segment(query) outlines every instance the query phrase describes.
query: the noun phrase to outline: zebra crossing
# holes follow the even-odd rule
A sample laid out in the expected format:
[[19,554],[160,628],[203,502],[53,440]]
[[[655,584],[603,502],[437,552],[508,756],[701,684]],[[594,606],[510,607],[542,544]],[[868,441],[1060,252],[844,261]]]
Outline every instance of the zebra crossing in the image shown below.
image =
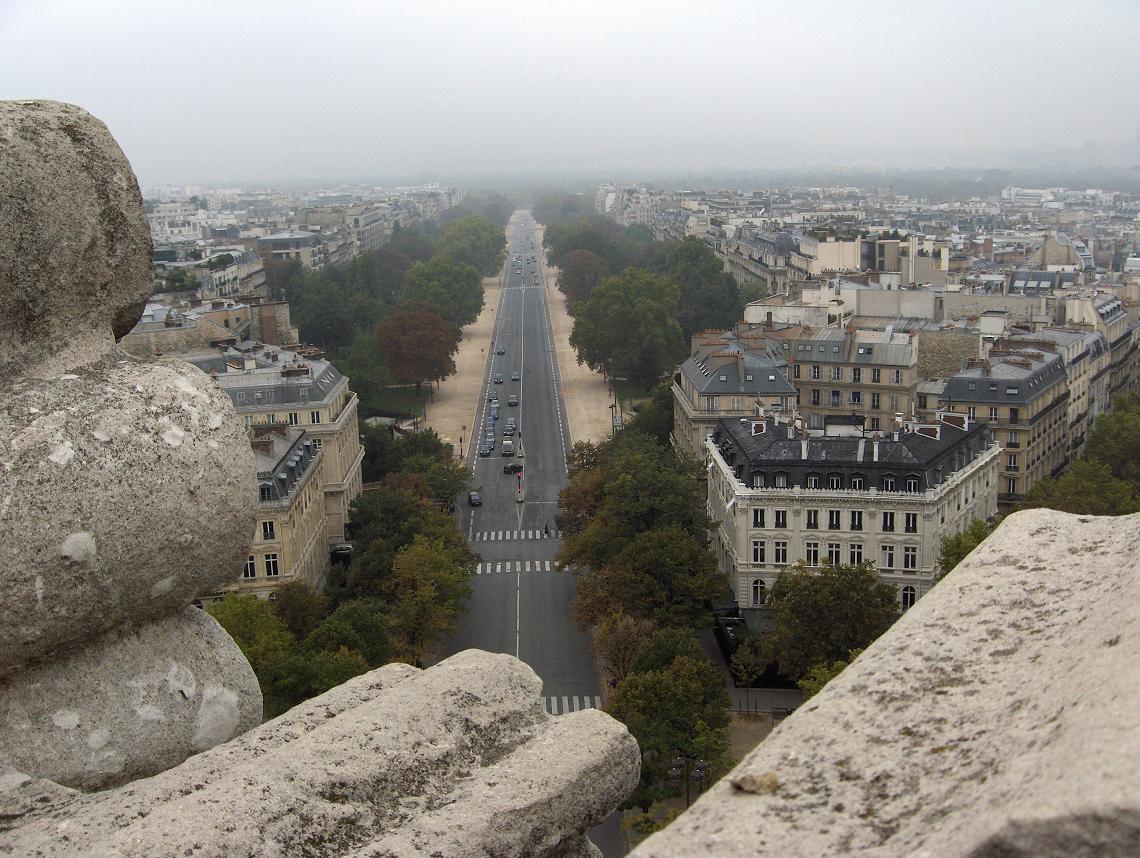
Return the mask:
[[496,574],[562,571],[560,567],[552,560],[543,560],[525,561],[518,560],[514,561],[488,561],[477,564],[476,575]]
[[601,696],[544,696],[541,701],[545,712],[550,715],[560,715],[591,708],[601,709]]
[[478,532],[474,534],[474,541],[511,541],[560,538],[561,534],[558,530],[545,531],[541,529],[535,530],[515,530]]

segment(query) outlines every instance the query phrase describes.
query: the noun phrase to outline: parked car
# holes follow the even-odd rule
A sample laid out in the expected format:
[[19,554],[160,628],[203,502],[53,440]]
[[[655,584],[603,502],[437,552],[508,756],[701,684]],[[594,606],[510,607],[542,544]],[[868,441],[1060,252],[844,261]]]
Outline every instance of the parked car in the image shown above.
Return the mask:
[[503,466],[503,472],[506,474],[517,474],[523,472],[523,464],[516,462],[511,462]]
[[489,457],[492,451],[492,447],[485,443],[478,449],[478,455],[481,457]]
[[516,382],[520,380],[521,377],[519,371],[511,372],[511,380]]
[[468,502],[471,507],[482,505],[482,499],[480,493],[475,491],[473,491],[468,493]]
[[511,394],[508,398],[508,406],[518,406],[519,402],[519,397],[515,394]]
[[492,434],[487,434],[484,439],[484,445],[494,449],[496,445],[496,437]]

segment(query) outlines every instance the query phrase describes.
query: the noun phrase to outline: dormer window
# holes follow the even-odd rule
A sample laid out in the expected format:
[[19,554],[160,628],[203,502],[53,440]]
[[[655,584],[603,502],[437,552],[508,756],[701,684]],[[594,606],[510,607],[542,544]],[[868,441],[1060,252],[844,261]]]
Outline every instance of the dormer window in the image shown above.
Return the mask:
[[785,472],[776,472],[774,479],[774,486],[777,488],[788,488],[788,474]]

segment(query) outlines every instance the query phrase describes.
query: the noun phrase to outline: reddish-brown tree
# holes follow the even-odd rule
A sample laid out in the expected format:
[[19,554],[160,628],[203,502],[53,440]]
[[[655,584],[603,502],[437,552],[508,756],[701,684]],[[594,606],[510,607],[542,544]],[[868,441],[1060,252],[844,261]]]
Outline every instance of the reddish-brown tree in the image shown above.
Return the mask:
[[376,332],[385,362],[395,379],[403,384],[414,383],[418,394],[423,382],[441,380],[456,371],[454,356],[458,349],[461,333],[454,325],[428,309],[392,313],[377,324]]

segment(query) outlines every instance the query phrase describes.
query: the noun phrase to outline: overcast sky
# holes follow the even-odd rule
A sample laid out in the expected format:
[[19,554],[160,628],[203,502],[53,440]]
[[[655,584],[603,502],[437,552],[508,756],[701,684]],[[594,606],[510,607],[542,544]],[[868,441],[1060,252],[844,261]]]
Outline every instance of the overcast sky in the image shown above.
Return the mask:
[[896,2],[667,2],[535,2],[384,2],[209,0],[0,0],[0,98],[47,98],[77,103],[108,123],[145,185],[164,183],[513,173],[553,170],[602,171],[621,179],[654,171],[816,166],[1001,166],[1066,147],[1105,164],[1140,163],[1140,4],[1137,0]]

